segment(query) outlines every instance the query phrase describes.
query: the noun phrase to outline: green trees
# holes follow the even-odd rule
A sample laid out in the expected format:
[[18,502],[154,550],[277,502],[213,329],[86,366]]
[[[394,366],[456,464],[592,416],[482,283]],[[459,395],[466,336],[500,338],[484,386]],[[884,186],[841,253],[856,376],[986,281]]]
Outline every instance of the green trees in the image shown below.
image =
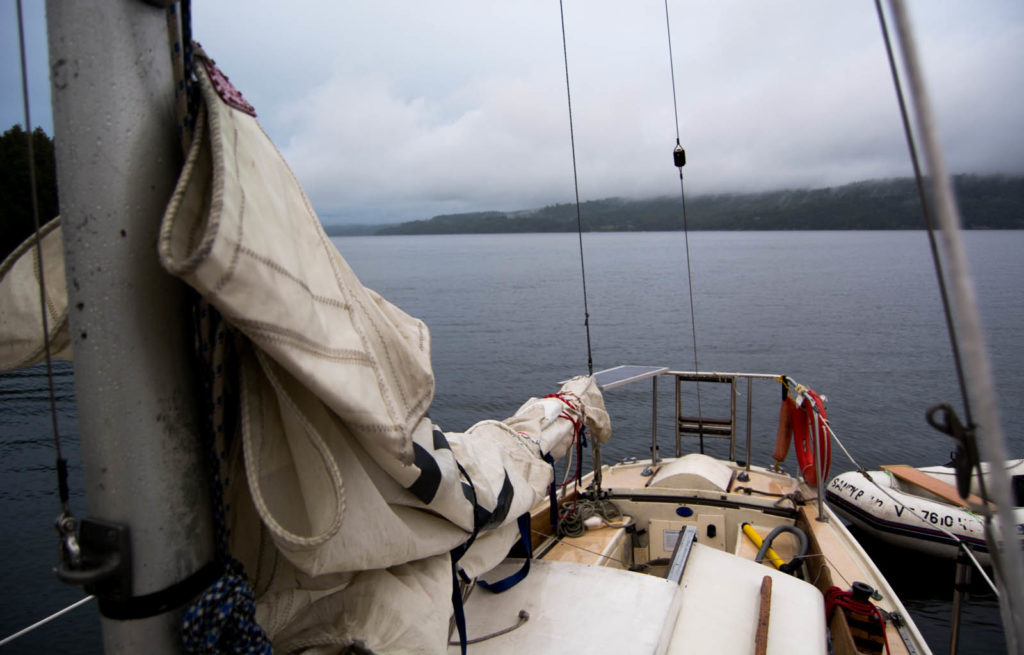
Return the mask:
[[[29,171],[28,140],[25,130],[19,125],[14,125],[0,136],[0,261],[16,248],[34,229]],[[56,171],[53,142],[40,127],[32,132],[32,144],[35,161],[35,171],[40,223],[45,223],[58,214]]]
[[[846,230],[923,229],[924,225],[914,180],[907,178],[864,181],[831,188],[785,190],[742,194],[738,193],[696,196],[688,200],[688,224],[690,230]],[[481,212],[438,216],[425,220],[380,226],[376,234],[444,234],[467,233],[576,232],[576,208],[570,204],[557,204],[538,209],[510,212]],[[1024,229],[1024,176],[957,175],[954,181],[964,226],[969,229]],[[660,231],[681,230],[681,210],[678,196],[646,199],[612,198],[581,203],[583,231]]]

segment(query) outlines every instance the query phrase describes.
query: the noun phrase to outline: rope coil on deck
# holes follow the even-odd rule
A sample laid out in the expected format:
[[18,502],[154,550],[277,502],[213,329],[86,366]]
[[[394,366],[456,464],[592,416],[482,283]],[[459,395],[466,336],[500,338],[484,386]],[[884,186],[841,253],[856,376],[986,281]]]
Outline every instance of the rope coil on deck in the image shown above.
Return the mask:
[[559,513],[558,536],[563,537],[580,537],[587,531],[583,521],[593,516],[599,516],[605,524],[611,525],[615,520],[623,516],[621,509],[613,502],[609,500],[579,500],[574,503],[568,503],[561,508]]

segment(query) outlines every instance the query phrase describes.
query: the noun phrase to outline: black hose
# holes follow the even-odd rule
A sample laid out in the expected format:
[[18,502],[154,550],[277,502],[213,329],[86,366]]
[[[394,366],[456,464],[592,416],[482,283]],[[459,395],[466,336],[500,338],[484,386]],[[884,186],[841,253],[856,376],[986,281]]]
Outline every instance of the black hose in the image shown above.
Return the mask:
[[[789,525],[780,525],[772,530],[764,540],[755,558],[756,563],[760,563],[764,560],[765,555],[776,537],[783,532],[789,532],[795,535],[798,541],[798,551],[795,557],[788,564],[799,563],[806,554],[808,549],[808,538],[802,529]],[[788,565],[783,565],[789,568],[796,568]],[[792,571],[781,569],[788,573]]]

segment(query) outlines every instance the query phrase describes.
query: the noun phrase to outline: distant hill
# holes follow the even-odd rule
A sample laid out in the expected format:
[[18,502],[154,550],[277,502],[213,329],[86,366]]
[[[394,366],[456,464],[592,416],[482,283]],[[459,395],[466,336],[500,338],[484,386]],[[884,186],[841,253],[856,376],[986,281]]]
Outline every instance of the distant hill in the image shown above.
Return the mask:
[[[835,230],[920,229],[924,227],[915,185],[911,177],[861,182],[837,187],[808,190],[785,190],[759,193],[702,195],[687,199],[687,222],[690,230]],[[494,211],[441,215],[429,219],[372,227],[328,229],[331,234],[374,234],[378,235],[543,232],[575,232],[578,226],[574,204],[557,204],[538,209],[509,212]],[[953,178],[965,227],[971,229],[1024,229],[1024,177],[963,175]],[[682,229],[682,216],[678,197],[663,197],[641,200],[613,198],[583,202],[581,206],[583,231],[669,231]]]

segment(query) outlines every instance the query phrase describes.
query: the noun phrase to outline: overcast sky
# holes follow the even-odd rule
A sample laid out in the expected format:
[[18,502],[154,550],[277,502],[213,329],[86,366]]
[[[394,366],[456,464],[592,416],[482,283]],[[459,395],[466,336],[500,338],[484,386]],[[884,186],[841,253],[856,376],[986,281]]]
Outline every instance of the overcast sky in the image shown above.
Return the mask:
[[[194,0],[194,35],[258,111],[260,121],[289,161],[325,223],[353,223],[406,220],[444,213],[489,209],[514,210],[573,200],[572,165],[558,0],[313,2]],[[866,0],[706,2],[669,0],[681,138],[687,150],[686,186],[688,194],[824,186],[911,173],[873,3]],[[678,178],[670,160],[676,134],[663,0],[564,0],[581,200],[678,194]],[[919,0],[910,4],[949,167],[955,172],[1024,173],[1024,4],[1018,0]],[[3,0],[0,22],[1,126],[22,123],[14,0]],[[52,130],[47,94],[45,36],[40,0],[25,0],[34,124]]]

